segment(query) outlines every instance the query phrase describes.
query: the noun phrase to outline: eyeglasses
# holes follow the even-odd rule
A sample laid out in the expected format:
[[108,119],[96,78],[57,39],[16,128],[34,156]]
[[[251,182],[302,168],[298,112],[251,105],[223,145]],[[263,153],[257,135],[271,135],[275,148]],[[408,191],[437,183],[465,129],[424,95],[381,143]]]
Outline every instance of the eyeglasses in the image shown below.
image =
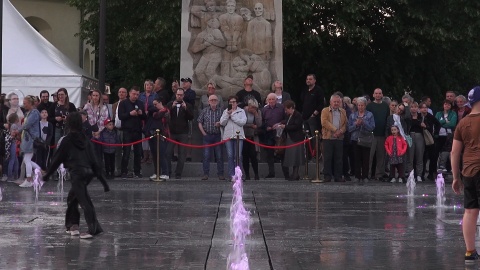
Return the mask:
[[218,99],[211,99],[208,101],[218,101]]

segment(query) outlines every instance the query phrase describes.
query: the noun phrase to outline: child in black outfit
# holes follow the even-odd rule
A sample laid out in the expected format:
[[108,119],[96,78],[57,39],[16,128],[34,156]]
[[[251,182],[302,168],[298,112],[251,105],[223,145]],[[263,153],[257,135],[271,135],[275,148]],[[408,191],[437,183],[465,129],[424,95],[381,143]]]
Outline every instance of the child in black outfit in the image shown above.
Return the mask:
[[[105,128],[100,132],[100,136],[99,140],[104,143],[109,144],[119,144],[120,140],[116,129],[115,128],[113,120],[109,119],[105,119],[104,124]],[[115,156],[116,146],[103,145],[103,151],[105,167],[106,175],[106,179],[114,179],[115,161]]]

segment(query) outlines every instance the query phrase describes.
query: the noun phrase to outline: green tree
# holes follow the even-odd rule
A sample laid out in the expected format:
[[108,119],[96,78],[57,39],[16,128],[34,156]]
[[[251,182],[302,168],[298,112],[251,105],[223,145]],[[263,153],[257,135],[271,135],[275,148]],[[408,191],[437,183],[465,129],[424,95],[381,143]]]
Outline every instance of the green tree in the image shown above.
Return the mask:
[[[164,1],[144,0],[140,1],[120,0],[107,0],[106,68],[106,81],[112,83],[114,87],[136,85],[140,84],[147,78],[154,79],[158,76],[162,76],[167,79],[179,76],[180,42],[180,23],[181,1]],[[99,37],[98,31],[99,21],[99,0],[69,0],[70,4],[82,11],[86,18],[81,24],[79,36],[97,48]]]
[[[480,80],[480,69],[477,64],[480,59],[480,45],[478,35],[480,31],[480,1],[462,0],[426,0],[422,1],[408,0],[389,1],[383,0],[313,0],[309,1],[283,0],[284,84],[293,96],[297,97],[304,86],[306,73],[315,73],[319,84],[325,89],[327,95],[339,90],[352,97],[365,93],[371,94],[375,87],[383,88],[385,95],[400,98],[405,88],[411,89],[417,99],[428,94],[439,101],[448,88],[464,93]],[[161,74],[168,79],[178,77],[180,56],[180,35],[181,1],[108,0],[107,22],[107,80],[117,85],[123,83],[130,85]],[[70,0],[71,4],[83,11],[87,18],[82,22],[80,36],[96,47],[98,43],[98,0]]]

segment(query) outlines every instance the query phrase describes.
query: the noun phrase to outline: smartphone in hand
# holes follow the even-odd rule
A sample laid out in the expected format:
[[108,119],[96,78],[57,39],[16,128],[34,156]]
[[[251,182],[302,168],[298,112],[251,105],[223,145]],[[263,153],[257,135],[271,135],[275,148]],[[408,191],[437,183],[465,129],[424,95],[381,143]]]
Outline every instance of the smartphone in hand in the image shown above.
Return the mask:
[[232,110],[232,104],[228,104],[227,109],[228,111]]

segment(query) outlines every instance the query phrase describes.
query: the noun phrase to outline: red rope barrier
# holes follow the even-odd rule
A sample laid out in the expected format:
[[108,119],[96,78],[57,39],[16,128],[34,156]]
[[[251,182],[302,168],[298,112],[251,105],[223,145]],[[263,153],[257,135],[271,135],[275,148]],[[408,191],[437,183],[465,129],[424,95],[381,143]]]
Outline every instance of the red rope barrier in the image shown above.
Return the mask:
[[163,136],[163,138],[164,138],[168,141],[181,146],[195,148],[202,148],[213,147],[224,143],[230,140],[230,139],[223,140],[219,142],[211,144],[205,145],[195,145],[182,143],[171,139],[167,137]]
[[311,145],[311,141],[309,140],[308,142],[309,150],[311,154],[312,158],[313,157],[316,155],[316,150],[313,149]]
[[271,146],[258,143],[254,141],[250,140],[246,138],[245,139],[246,141],[258,146],[270,149],[285,149],[295,147],[303,144],[310,140],[312,138],[305,139],[304,141],[300,141],[300,142],[289,145],[281,146]]
[[151,137],[147,137],[138,141],[133,142],[129,143],[121,144],[114,144],[106,143],[93,139],[91,141],[98,144],[106,146],[118,146],[122,147],[127,146],[131,146],[151,139],[156,136],[149,136]]

